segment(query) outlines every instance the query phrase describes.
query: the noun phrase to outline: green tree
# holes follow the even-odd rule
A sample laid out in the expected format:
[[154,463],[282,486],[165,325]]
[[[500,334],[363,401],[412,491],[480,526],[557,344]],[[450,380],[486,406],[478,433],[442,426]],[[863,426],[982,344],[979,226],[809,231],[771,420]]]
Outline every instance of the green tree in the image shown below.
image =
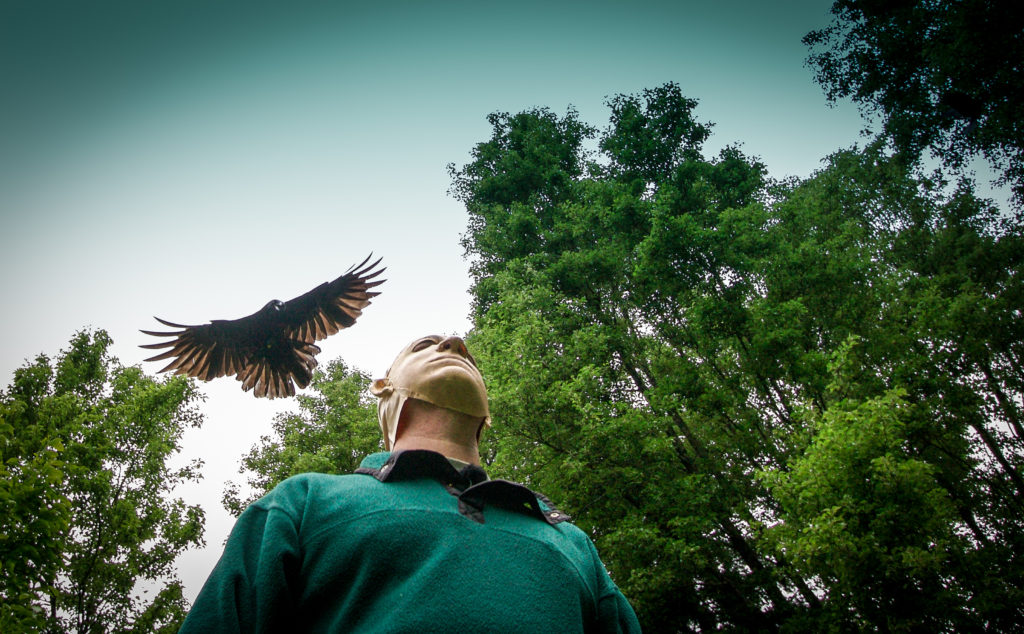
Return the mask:
[[830,101],[851,97],[865,112],[882,116],[882,133],[905,158],[916,159],[929,147],[950,167],[961,168],[971,157],[981,154],[1003,172],[1002,183],[1012,185],[1016,202],[1024,204],[1024,132],[1019,123],[1024,117],[1024,68],[1018,60],[1024,59],[1024,15],[1013,0],[960,0],[946,3],[926,0],[837,0],[831,8],[835,18],[829,27],[809,33],[803,40],[813,51],[809,59]]
[[103,330],[78,332],[54,362],[44,355],[16,371],[14,380],[0,399],[0,442],[3,458],[0,498],[5,537],[0,540],[0,624],[6,632],[27,629],[88,632],[175,631],[187,608],[173,567],[176,556],[187,547],[202,544],[203,512],[171,496],[175,486],[184,481],[198,479],[198,463],[172,470],[166,463],[178,450],[184,427],[200,425],[202,418],[195,406],[198,395],[191,382],[178,378],[161,382],[144,375],[139,367],[123,367],[107,352],[112,341]]
[[824,412],[807,411],[806,423],[811,434],[808,446],[786,468],[767,472],[771,491],[785,520],[767,532],[776,549],[786,554],[803,574],[826,585],[830,593],[819,621],[853,630],[910,631],[960,631],[980,625],[960,615],[966,611],[964,597],[970,594],[974,579],[965,584],[949,569],[951,556],[970,548],[956,533],[957,517],[949,496],[936,477],[937,468],[917,453],[910,431],[913,407],[901,390],[893,390],[861,402],[854,399],[841,400]]
[[315,373],[311,385],[312,395],[297,395],[299,411],[279,414],[273,422],[273,435],[265,436],[243,457],[239,472],[250,474],[248,485],[252,493],[243,499],[238,484],[229,483],[223,497],[223,506],[237,517],[250,504],[290,476],[306,472],[345,474],[353,472],[366,455],[383,449],[376,414],[376,403],[368,391],[370,379],[365,373],[351,368],[339,359],[327,364],[326,369]]
[[[44,426],[24,420],[23,412],[28,409],[25,403],[6,397],[0,404],[0,514],[3,531],[0,542],[0,631],[27,631],[44,629],[46,623],[43,598],[55,592],[54,583],[61,563],[60,536],[67,532],[70,515],[70,504],[61,487],[64,477],[64,462],[59,458],[64,447],[57,439],[46,436]],[[49,382],[53,370],[41,358],[36,364],[18,370],[9,392],[30,393]]]
[[[451,168],[453,191],[471,215],[464,243],[472,261],[475,325],[469,341],[488,381],[495,426],[483,449],[493,474],[526,482],[563,504],[595,539],[615,580],[633,602],[645,627],[655,631],[888,631],[928,623],[936,629],[1008,627],[1020,619],[1019,482],[1023,455],[1017,424],[1021,399],[1021,231],[963,184],[911,175],[904,162],[887,158],[877,147],[839,152],[807,181],[769,182],[763,166],[732,145],[710,159],[700,149],[710,126],[692,119],[695,102],[672,84],[610,99],[610,124],[600,135],[570,110],[563,118],[543,109],[491,117],[493,136],[473,149],[470,164]],[[813,533],[835,506],[847,532]],[[841,559],[842,549],[859,549],[857,559]],[[596,137],[598,151],[588,156],[585,141]],[[905,530],[924,511],[931,516]]]

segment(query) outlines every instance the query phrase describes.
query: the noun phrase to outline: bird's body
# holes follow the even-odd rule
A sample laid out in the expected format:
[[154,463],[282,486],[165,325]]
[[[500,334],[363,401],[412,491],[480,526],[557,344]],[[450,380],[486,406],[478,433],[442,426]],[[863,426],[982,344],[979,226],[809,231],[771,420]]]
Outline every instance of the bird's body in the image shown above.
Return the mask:
[[173,332],[141,331],[149,335],[174,338],[168,341],[141,346],[150,349],[171,348],[145,361],[174,359],[159,372],[172,371],[207,381],[226,375],[235,375],[245,391],[254,390],[255,396],[272,398],[295,395],[295,383],[302,389],[309,384],[317,364],[315,356],[321,351],[316,342],[354,324],[362,311],[378,293],[369,291],[384,281],[374,279],[385,270],[375,268],[381,260],[368,264],[368,258],[334,281],[325,283],[302,295],[286,302],[272,300],[253,315],[233,320],[213,320],[208,324],[189,326],[156,319],[168,327],[181,329]]

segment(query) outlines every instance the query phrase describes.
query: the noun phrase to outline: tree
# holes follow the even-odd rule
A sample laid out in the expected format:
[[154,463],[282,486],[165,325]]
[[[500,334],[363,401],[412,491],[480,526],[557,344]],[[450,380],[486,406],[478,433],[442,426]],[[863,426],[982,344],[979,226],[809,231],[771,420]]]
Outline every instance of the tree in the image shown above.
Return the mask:
[[105,331],[79,331],[54,362],[44,355],[16,371],[14,380],[0,399],[0,441],[4,459],[0,487],[5,538],[0,541],[0,622],[6,630],[33,629],[86,632],[175,631],[187,608],[173,567],[176,556],[187,547],[202,544],[203,512],[170,495],[177,483],[198,478],[198,463],[172,470],[166,463],[178,450],[184,427],[200,425],[202,418],[194,404],[198,396],[192,383],[180,377],[161,382],[144,375],[139,367],[123,367],[107,352],[112,341]]
[[306,472],[333,473],[341,474],[354,472],[364,456],[382,449],[375,402],[368,392],[370,378],[363,372],[351,368],[338,358],[327,364],[326,370],[315,372],[311,385],[314,395],[298,395],[299,411],[279,414],[274,420],[272,436],[265,436],[243,457],[239,473],[251,473],[248,484],[252,494],[242,499],[238,485],[230,482],[223,498],[224,507],[237,517],[250,504],[290,476]]
[[[67,531],[70,517],[70,502],[62,492],[64,463],[59,459],[64,446],[54,439],[41,436],[44,430],[37,424],[20,425],[16,435],[14,423],[18,423],[25,405],[12,399],[4,399],[0,404],[0,515],[4,531],[0,546],[0,630],[7,631],[43,630],[46,624],[43,598],[55,591],[56,575],[61,563],[60,536]],[[48,382],[50,366],[37,360],[37,365],[20,369],[15,375],[15,383],[9,390],[30,391],[35,383]]]
[[[451,168],[453,191],[471,215],[464,243],[473,260],[474,328],[469,340],[488,383],[495,426],[482,448],[493,475],[525,481],[567,508],[596,541],[613,577],[631,600],[646,628],[657,631],[888,631],[928,623],[936,629],[1009,628],[1022,617],[1017,589],[1022,579],[1018,485],[1024,460],[1016,405],[1024,397],[1020,333],[1022,228],[973,195],[970,185],[917,175],[876,146],[837,152],[807,181],[770,182],[761,164],[733,145],[706,159],[701,147],[710,126],[691,117],[695,102],[670,85],[609,99],[610,124],[600,135],[571,111],[561,118],[544,109],[491,117],[492,137],[473,148],[470,164]],[[588,155],[583,141],[597,136],[599,152]]]
[[949,3],[920,0],[885,1],[873,0],[836,0],[831,10],[835,17],[830,27],[810,32],[803,41],[813,50],[809,60],[830,101],[851,97],[864,111],[881,115],[883,122],[882,134],[905,159],[916,160],[927,149],[933,150],[948,167],[961,168],[972,156],[983,155],[1002,172],[1001,183],[1011,185],[1017,203],[1024,203],[1024,131],[1019,124],[1024,114],[1024,43],[1019,34],[1024,31],[1024,15],[1012,0],[961,0]]
[[915,452],[907,421],[912,406],[899,389],[863,401],[845,400],[821,413],[809,413],[808,424],[813,433],[805,450],[789,462],[788,469],[772,469],[765,474],[785,520],[766,533],[776,549],[785,553],[808,578],[819,580],[829,588],[830,600],[824,604],[822,622],[843,624],[856,630],[877,629],[882,631],[972,629],[978,625],[960,616],[967,608],[963,597],[970,593],[973,579],[964,584],[954,574],[944,578],[951,553],[966,550],[955,530],[957,524],[954,507],[936,476],[936,467]]

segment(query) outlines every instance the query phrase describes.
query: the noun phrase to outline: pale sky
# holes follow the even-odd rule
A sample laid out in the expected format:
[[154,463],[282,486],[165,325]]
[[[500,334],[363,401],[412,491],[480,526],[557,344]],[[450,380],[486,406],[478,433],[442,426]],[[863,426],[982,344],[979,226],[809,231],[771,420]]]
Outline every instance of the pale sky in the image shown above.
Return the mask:
[[[709,2],[376,2],[96,2],[8,0],[0,5],[0,264],[7,307],[0,318],[0,386],[8,385],[15,369],[42,352],[55,356],[76,331],[88,326],[106,329],[115,341],[113,352],[126,365],[142,363],[154,315],[184,324],[249,315],[273,298],[286,300],[335,277],[373,251],[389,267],[381,294],[355,327],[322,342],[321,364],[338,357],[378,377],[407,340],[426,333],[465,333],[470,327],[467,265],[458,242],[468,220],[464,208],[448,195],[447,163],[465,164],[472,146],[490,137],[486,114],[546,106],[561,116],[571,104],[583,120],[602,128],[608,123],[607,97],[677,81],[686,96],[698,99],[697,117],[715,123],[707,154],[735,142],[765,162],[772,176],[808,176],[827,154],[858,141],[863,121],[849,103],[830,109],[807,67],[802,35],[827,23],[830,1],[773,3],[744,0]],[[216,561],[233,520],[219,505],[226,480],[240,481],[239,458],[269,430],[274,412],[297,409],[292,400],[258,401],[228,378],[204,384],[206,423],[186,435],[182,459],[203,458],[204,482],[178,491],[188,503],[202,503],[207,513],[206,548],[182,555],[178,570],[192,601]]]

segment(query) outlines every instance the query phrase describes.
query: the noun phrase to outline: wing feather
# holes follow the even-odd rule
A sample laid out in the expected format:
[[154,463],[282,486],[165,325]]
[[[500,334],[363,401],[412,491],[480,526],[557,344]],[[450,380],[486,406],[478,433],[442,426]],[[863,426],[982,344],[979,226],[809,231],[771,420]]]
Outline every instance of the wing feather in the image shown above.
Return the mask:
[[204,379],[205,370],[212,348],[197,349],[191,357],[187,366],[182,368],[182,373],[191,375],[201,379]]
[[180,354],[180,351],[172,349],[160,354],[156,355],[145,359],[145,361],[158,361],[173,357],[175,357]]

